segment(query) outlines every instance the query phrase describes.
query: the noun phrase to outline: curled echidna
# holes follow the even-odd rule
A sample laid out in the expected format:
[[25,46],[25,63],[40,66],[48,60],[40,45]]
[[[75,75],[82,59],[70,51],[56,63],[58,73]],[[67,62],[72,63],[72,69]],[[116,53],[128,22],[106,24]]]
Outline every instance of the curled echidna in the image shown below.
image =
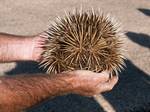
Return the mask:
[[101,13],[94,11],[81,11],[81,12],[76,10],[74,13],[69,13],[63,18],[58,18],[58,20],[52,25],[50,27],[46,33],[48,35],[48,39],[45,45],[45,50],[43,54],[42,53],[43,59],[41,62],[41,66],[45,68],[49,74],[54,74],[70,70],[77,70],[81,69],[86,70],[90,70],[96,72],[100,72],[106,70],[110,71],[111,72],[116,72],[122,68],[123,63],[124,65],[123,59],[122,50],[121,46],[122,42],[120,39],[120,32],[118,29],[119,27],[114,24],[112,20],[107,16],[106,16],[102,13]]

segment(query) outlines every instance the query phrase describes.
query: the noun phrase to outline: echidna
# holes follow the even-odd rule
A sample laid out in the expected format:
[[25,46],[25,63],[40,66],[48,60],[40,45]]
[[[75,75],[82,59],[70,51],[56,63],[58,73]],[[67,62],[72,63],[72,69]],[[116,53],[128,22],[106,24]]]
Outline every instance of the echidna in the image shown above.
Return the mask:
[[90,70],[96,72],[100,72],[106,70],[112,73],[113,72],[117,73],[116,72],[121,69],[124,64],[124,60],[123,62],[124,57],[122,54],[122,48],[121,46],[122,42],[120,39],[121,35],[120,34],[119,28],[116,23],[115,24],[109,16],[106,16],[102,13],[95,11],[91,10],[87,11],[79,11],[77,10],[73,13],[69,12],[64,18],[58,18],[58,20],[54,22],[56,24],[52,24],[46,33],[48,36],[48,40],[46,41],[44,53],[42,54],[43,58],[41,62],[41,66],[45,68],[49,74],[54,74],[70,70]]
[[[61,73],[59,72],[74,70],[88,70],[96,72],[101,72],[105,70],[109,71],[112,75],[112,73],[118,74],[116,73],[123,68],[124,62],[124,57],[122,53],[123,48],[122,50],[121,44],[122,45],[121,37],[119,29],[119,25],[118,27],[116,23],[115,24],[109,16],[106,16],[102,13],[90,10],[88,11],[79,11],[77,10],[73,13],[69,13],[63,18],[58,18],[58,19],[46,32],[48,39],[45,44],[45,49],[42,55],[42,57],[41,66],[47,69],[47,73],[52,74]],[[94,99],[100,104],[101,100],[100,102],[101,97],[100,95],[96,95],[95,94]],[[113,110],[110,105],[107,105],[108,109],[113,111]]]

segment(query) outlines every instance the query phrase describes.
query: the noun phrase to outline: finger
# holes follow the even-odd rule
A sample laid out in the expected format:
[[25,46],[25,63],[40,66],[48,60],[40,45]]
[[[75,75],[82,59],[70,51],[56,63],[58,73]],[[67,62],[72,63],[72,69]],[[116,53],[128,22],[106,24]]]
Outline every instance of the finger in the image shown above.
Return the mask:
[[95,78],[96,81],[100,83],[104,83],[108,81],[109,79],[109,73],[106,71],[102,71],[104,72],[98,73],[93,72],[91,75]]
[[109,84],[110,84],[114,85],[118,82],[119,78],[118,76],[114,76],[109,80]]
[[108,81],[109,79],[109,72],[108,71],[104,71],[100,73],[98,73],[96,74],[100,76],[99,80],[102,81],[102,78],[104,82]]
[[96,82],[107,82],[109,79],[109,75],[108,71],[104,71],[100,73],[98,73],[86,70],[78,70],[74,71],[68,73],[70,74],[75,74],[80,76],[84,76],[88,77],[92,79],[94,78]]
[[112,90],[112,89],[116,84],[118,81],[118,76],[115,76],[111,78],[108,82],[98,85],[99,93]]

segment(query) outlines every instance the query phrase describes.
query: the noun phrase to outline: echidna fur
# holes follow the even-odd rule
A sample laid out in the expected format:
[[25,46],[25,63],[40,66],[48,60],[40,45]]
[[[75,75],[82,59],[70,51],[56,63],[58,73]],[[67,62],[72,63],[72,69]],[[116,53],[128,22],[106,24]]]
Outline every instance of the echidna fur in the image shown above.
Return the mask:
[[90,70],[96,72],[100,72],[106,70],[112,72],[110,73],[114,72],[117,74],[118,71],[123,68],[124,62],[124,57],[122,53],[122,44],[119,26],[111,20],[111,18],[102,13],[90,10],[88,11],[79,11],[77,10],[73,13],[69,12],[64,18],[58,18],[56,22],[50,26],[50,27],[46,32],[47,36],[48,34],[48,39],[45,44],[45,49],[42,55],[42,60],[40,63],[41,67],[43,67],[47,69],[47,73],[52,74],[60,73],[61,72],[71,70]]

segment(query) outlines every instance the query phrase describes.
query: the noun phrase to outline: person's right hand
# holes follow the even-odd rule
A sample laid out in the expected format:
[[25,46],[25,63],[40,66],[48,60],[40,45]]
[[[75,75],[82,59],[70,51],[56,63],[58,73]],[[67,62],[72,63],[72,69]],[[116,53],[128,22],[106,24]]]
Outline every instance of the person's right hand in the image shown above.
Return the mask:
[[105,72],[97,73],[91,71],[83,70],[76,70],[78,71],[73,71],[68,73],[73,75],[73,80],[71,82],[73,88],[72,93],[78,94],[86,96],[91,96],[96,95],[100,93],[112,90],[112,89],[118,81],[118,76],[114,76],[111,78],[109,78],[109,73]]

